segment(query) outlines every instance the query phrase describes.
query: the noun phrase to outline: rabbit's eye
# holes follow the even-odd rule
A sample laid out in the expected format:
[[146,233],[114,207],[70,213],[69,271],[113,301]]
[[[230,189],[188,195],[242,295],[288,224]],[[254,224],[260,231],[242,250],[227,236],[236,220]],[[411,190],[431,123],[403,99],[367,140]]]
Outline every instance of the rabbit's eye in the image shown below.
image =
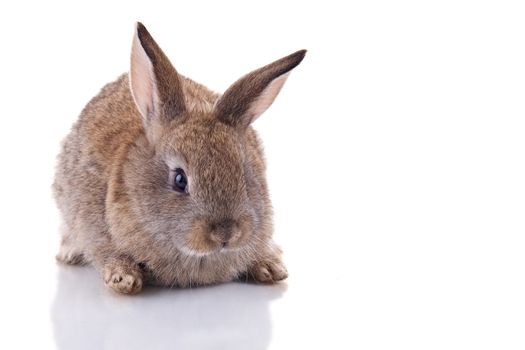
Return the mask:
[[174,170],[175,175],[173,179],[173,188],[174,190],[182,193],[186,193],[187,185],[187,178],[185,172],[180,168],[178,168]]

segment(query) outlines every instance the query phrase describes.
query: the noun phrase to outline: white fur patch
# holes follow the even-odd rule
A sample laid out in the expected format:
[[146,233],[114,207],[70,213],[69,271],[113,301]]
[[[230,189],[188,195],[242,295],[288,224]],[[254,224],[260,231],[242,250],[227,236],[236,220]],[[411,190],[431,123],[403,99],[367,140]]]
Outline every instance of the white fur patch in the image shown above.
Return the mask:
[[178,247],[178,250],[186,255],[194,257],[202,257],[211,255],[215,253],[216,252],[207,252],[205,253],[196,251],[185,246],[180,246],[182,247]]

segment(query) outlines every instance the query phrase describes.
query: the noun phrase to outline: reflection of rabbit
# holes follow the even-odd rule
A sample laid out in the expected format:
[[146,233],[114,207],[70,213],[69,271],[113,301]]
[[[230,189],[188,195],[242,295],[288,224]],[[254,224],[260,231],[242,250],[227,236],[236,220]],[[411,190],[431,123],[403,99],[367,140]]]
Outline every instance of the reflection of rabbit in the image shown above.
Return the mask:
[[52,308],[52,318],[56,343],[58,349],[185,349],[211,348],[216,349],[264,349],[268,347],[271,335],[271,326],[269,316],[269,301],[282,295],[285,285],[280,285],[268,288],[255,285],[234,283],[206,288],[185,289],[176,291],[156,288],[149,289],[144,293],[132,299],[105,294],[96,282],[96,274],[88,267],[82,274],[65,267],[59,270],[57,294]]
[[286,278],[287,274],[280,258],[280,250],[272,241],[271,207],[265,180],[265,168],[260,143],[250,124],[270,106],[282,87],[290,71],[302,61],[306,51],[300,51],[252,72],[237,81],[221,96],[190,80],[179,75],[143,25],[138,23],[133,41],[130,73],[107,85],[86,107],[65,141],[60,155],[54,187],[57,202],[65,221],[62,245],[57,258],[67,263],[92,263],[103,273],[106,284],[118,292],[133,293],[140,291],[145,278],[156,284],[185,286],[210,284],[231,280],[246,273],[261,282],[274,282]]

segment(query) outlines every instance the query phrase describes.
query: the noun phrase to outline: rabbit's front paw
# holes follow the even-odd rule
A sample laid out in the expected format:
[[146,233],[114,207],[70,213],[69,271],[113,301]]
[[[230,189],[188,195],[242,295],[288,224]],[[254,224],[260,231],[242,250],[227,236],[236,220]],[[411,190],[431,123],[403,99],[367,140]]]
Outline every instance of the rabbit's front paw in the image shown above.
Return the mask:
[[78,265],[82,265],[86,263],[86,261],[82,252],[73,249],[68,247],[62,247],[59,252],[56,256],[56,260],[65,264]]
[[141,273],[136,269],[126,266],[112,265],[105,266],[104,271],[104,280],[106,285],[110,288],[119,293],[128,294],[135,294],[141,291],[143,283]]
[[278,260],[267,260],[257,262],[250,268],[249,273],[253,278],[256,282],[265,283],[275,283],[282,280],[286,279],[288,276],[287,270],[282,262]]
[[58,254],[56,256],[56,260],[60,262],[65,264],[78,265],[83,265],[89,262],[86,258],[81,249],[76,246],[72,237],[70,233],[66,233],[66,234],[62,240]]

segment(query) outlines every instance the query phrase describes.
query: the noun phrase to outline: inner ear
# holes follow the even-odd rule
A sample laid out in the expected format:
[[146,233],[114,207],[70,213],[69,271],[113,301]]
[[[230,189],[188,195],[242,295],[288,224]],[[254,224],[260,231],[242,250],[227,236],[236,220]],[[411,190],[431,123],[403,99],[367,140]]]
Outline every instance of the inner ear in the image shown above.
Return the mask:
[[289,72],[274,79],[249,106],[246,112],[246,121],[249,125],[253,122],[269,108],[273,103],[283,86],[290,73]]
[[163,122],[172,121],[185,112],[184,94],[181,82],[177,72],[163,52],[147,30],[141,23],[137,23],[131,52],[130,85],[133,98],[142,117],[146,128],[150,127],[154,119]]
[[155,114],[155,107],[158,103],[158,96],[153,69],[153,66],[149,58],[144,50],[139,38],[136,34],[133,39],[133,42],[131,54],[130,77],[130,85],[133,98],[137,107],[145,122],[149,123]]
[[227,124],[240,128],[245,128],[262,114],[273,102],[280,91],[290,72],[294,68],[303,60],[306,50],[301,50],[254,71],[246,75],[237,81],[229,88],[225,92],[218,101],[215,108],[215,112],[219,120]]

